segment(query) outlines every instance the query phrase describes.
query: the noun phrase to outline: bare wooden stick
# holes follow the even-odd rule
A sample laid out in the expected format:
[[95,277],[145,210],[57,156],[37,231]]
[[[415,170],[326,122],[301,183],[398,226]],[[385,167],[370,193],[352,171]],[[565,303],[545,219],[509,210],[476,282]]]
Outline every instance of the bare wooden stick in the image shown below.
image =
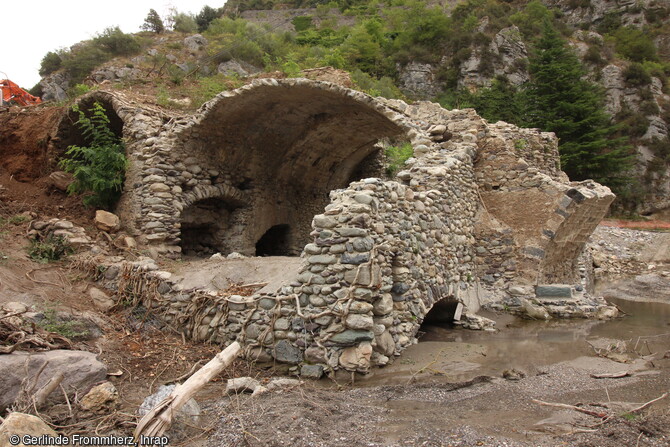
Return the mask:
[[560,403],[556,403],[546,402],[534,399],[531,401],[540,405],[574,410],[582,413],[601,418],[604,418],[608,416],[607,414],[594,411],[586,409],[572,405]]
[[64,373],[60,371],[50,379],[48,382],[37,391],[35,393],[33,397],[35,405],[40,410],[46,403],[48,396],[56,390],[64,379]]
[[641,410],[656,402],[665,398],[668,396],[668,392],[667,392],[662,395],[636,408],[629,411],[628,413],[633,413]]
[[219,353],[211,360],[181,385],[177,385],[170,395],[158,404],[140,420],[134,432],[135,439],[138,440],[141,435],[150,436],[160,436],[169,428],[176,413],[186,402],[206,384],[234,361],[241,349],[239,342],[235,342]]
[[620,371],[622,372],[610,373],[605,373],[599,374],[593,373],[589,375],[593,378],[601,379],[599,378],[621,378],[629,376],[631,376],[631,373],[626,371]]
[[267,285],[269,283],[265,282],[262,282],[258,283],[254,283],[244,284],[238,287],[242,288],[259,287],[263,287]]

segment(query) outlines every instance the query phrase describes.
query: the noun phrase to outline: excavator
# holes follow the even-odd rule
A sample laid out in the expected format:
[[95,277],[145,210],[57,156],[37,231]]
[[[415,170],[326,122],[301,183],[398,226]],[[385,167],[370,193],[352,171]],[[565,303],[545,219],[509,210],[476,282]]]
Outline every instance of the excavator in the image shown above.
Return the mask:
[[0,100],[0,105],[4,105],[8,103],[15,103],[21,106],[28,106],[40,104],[42,101],[39,97],[33,96],[21,88],[15,83],[7,79],[2,79],[0,82],[0,90],[3,92]]

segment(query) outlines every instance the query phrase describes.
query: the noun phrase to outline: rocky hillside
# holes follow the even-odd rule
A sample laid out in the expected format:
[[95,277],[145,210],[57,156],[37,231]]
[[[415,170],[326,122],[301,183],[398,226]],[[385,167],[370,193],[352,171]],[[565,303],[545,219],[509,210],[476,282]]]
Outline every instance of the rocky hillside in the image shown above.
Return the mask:
[[533,65],[544,24],[549,23],[574,50],[584,68],[585,77],[602,89],[603,108],[617,127],[608,136],[629,145],[636,161],[631,169],[632,179],[616,185],[620,209],[646,214],[670,207],[670,161],[668,76],[670,72],[670,6],[664,0],[511,0],[477,0],[437,2],[406,0],[398,2],[339,1],[321,5],[316,2],[275,3],[271,1],[230,0],[221,10],[202,11],[196,18],[180,14],[167,19],[174,31],[159,33],[146,32],[132,37],[110,28],[92,40],[75,45],[68,52],[50,53],[43,59],[41,89],[45,99],[64,99],[107,81],[154,96],[158,105],[175,108],[194,108],[220,90],[240,85],[247,76],[273,71],[275,76],[304,76],[300,70],[329,65],[348,71],[356,87],[373,95],[434,100],[449,108],[475,106],[480,114],[493,122],[501,119],[523,125],[535,125],[523,113],[505,102],[523,98],[533,80]]

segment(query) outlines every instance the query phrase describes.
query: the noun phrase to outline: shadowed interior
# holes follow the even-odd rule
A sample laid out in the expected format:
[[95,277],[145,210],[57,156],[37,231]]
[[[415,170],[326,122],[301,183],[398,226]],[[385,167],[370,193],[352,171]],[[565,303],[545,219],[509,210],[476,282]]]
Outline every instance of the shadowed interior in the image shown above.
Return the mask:
[[189,129],[189,137],[184,139],[184,148],[189,155],[204,159],[225,175],[232,186],[249,193],[250,201],[231,218],[230,227],[239,229],[225,235],[220,245],[228,252],[237,251],[247,255],[279,253],[285,255],[298,255],[309,240],[312,216],[323,212],[323,207],[329,202],[329,191],[347,186],[358,175],[382,177],[382,165],[377,161],[380,150],[376,145],[380,139],[399,136],[404,130],[371,105],[343,94],[309,86],[280,86],[260,86],[233,97],[215,98],[199,123]]

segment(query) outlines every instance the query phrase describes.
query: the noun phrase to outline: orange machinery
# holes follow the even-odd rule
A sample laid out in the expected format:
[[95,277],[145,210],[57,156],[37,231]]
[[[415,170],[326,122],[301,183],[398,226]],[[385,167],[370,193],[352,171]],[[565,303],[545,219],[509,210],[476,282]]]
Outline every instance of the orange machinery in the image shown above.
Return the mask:
[[15,83],[7,79],[0,80],[0,88],[2,92],[2,103],[9,103],[13,102],[21,106],[27,106],[40,104],[42,101],[39,97],[33,96],[21,88]]

